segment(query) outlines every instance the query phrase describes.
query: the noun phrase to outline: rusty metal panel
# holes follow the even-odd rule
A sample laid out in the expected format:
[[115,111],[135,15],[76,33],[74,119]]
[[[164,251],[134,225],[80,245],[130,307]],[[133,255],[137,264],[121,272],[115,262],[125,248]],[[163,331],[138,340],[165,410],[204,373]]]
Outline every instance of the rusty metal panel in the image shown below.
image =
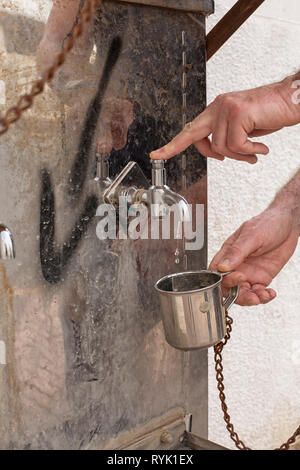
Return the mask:
[[121,2],[139,4],[143,5],[154,6],[162,8],[167,8],[189,12],[201,13],[207,15],[214,13],[214,4],[213,0],[116,0]]
[[[184,12],[130,4],[105,2],[100,9],[93,28],[71,56],[57,79],[36,102],[35,107],[0,140],[0,217],[14,233],[17,257],[15,261],[0,262],[0,340],[5,347],[6,357],[0,365],[0,448],[71,449],[87,448],[97,442],[107,442],[124,432],[137,428],[177,407],[194,414],[194,432],[204,437],[207,433],[207,352],[180,353],[166,344],[162,328],[160,307],[152,285],[163,275],[184,269],[183,256],[177,264],[173,246],[162,240],[99,240],[95,234],[99,218],[94,216],[102,196],[94,182],[96,147],[113,113],[111,131],[117,142],[110,153],[112,179],[131,160],[137,161],[150,180],[149,152],[171,139],[182,127],[182,35],[185,31],[185,48],[188,70],[187,119],[192,120],[205,106],[206,94],[205,43],[205,18],[195,13],[192,17]],[[36,54],[37,47],[45,46],[43,32],[48,19],[42,8],[42,0],[26,0],[21,10],[21,0],[0,12],[0,37],[2,96],[0,107],[2,113],[39,75],[39,58],[47,59],[47,52]],[[184,169],[181,155],[168,163],[169,185],[193,202],[206,205],[206,161],[191,147]],[[203,249],[188,254],[188,269],[199,269],[207,266],[207,236]],[[122,125],[124,120],[130,124],[125,141]],[[28,34],[32,27],[38,36]]]

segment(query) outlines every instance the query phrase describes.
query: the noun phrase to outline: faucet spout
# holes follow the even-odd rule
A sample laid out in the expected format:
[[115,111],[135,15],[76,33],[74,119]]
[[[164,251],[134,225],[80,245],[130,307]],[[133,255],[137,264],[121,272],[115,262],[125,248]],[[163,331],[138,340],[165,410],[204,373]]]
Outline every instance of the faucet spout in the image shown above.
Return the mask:
[[188,203],[184,197],[179,194],[174,192],[168,188],[165,189],[165,194],[164,199],[170,207],[171,206],[175,206],[177,209],[178,214],[180,222],[191,222],[191,211]]
[[7,227],[1,224],[0,225],[0,258],[3,259],[11,259],[15,258],[14,241],[11,233]]

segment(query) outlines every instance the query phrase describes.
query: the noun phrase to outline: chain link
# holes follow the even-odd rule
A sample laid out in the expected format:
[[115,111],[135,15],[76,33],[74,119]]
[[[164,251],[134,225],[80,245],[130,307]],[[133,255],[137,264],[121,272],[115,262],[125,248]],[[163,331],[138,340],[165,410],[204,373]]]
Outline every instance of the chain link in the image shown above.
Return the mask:
[[[252,450],[244,444],[244,442],[240,439],[231,422],[231,420],[226,402],[226,397],[224,392],[225,388],[224,384],[223,365],[223,359],[222,354],[224,347],[230,339],[232,331],[233,320],[226,310],[226,334],[224,340],[214,347],[215,371],[216,371],[217,387],[219,392],[219,396],[221,403],[221,408],[223,412],[224,420],[231,439],[239,450]],[[289,450],[291,445],[295,443],[298,436],[300,436],[300,425],[295,432],[288,440],[288,441],[275,450]]]
[[97,8],[102,2],[102,0],[86,0],[86,5],[82,10],[79,16],[78,21],[68,38],[65,42],[63,47],[63,51],[57,55],[52,66],[50,67],[43,73],[42,78],[33,85],[29,94],[25,94],[20,97],[16,105],[8,109],[4,117],[0,118],[0,136],[4,134],[8,131],[11,124],[14,123],[20,119],[24,111],[30,108],[33,104],[35,97],[42,93],[44,91],[46,83],[51,82],[56,72],[64,63],[68,54],[73,48],[77,40],[82,34],[86,25],[91,21]]

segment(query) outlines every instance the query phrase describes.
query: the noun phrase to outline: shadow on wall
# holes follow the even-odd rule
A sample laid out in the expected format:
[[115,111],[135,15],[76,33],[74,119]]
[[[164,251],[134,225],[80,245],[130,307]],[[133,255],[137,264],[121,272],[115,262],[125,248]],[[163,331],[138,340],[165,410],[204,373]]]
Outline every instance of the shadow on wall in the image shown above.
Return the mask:
[[19,15],[13,15],[6,12],[0,12],[0,25],[2,26],[4,33],[5,48],[8,53],[16,53],[20,55],[35,55],[38,46],[42,39],[45,27],[44,23],[36,21],[36,20]]

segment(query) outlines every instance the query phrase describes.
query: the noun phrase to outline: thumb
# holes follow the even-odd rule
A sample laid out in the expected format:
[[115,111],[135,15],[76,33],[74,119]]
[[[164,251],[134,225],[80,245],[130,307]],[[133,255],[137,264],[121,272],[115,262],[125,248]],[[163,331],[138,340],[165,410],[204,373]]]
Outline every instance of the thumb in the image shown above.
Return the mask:
[[252,254],[257,251],[261,247],[257,239],[252,233],[242,234],[233,242],[231,246],[227,246],[223,253],[222,252],[222,257],[217,266],[219,271],[224,272],[236,269],[239,266]]

